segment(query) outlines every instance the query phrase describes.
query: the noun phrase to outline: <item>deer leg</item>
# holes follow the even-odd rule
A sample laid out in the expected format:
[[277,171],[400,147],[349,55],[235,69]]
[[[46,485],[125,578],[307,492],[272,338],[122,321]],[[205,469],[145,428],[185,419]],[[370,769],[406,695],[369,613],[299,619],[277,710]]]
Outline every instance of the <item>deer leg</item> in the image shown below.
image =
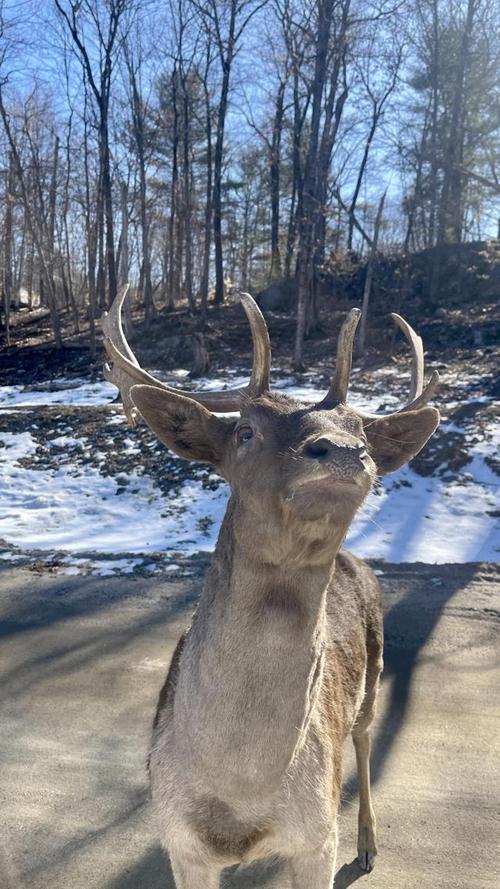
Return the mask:
[[299,855],[289,860],[289,867],[292,889],[328,889],[332,889],[334,880],[337,842],[337,834],[336,829],[326,844],[320,849],[311,854]]
[[369,758],[370,754],[370,734],[368,728],[362,733],[353,735],[356,756],[360,802],[359,807],[358,830],[358,860],[361,868],[366,871],[371,871],[374,865],[377,852],[376,839],[376,821],[371,799]]
[[361,868],[366,871],[371,871],[374,865],[377,852],[376,837],[376,821],[371,799],[370,770],[370,753],[371,747],[370,726],[374,716],[380,674],[382,667],[382,648],[378,640],[372,640],[376,643],[369,646],[365,694],[360,712],[352,733],[356,757],[359,792],[358,845],[358,860]]
[[175,889],[219,889],[220,883],[220,875],[221,871],[219,866],[174,854],[169,853],[170,862],[174,878],[175,885]]

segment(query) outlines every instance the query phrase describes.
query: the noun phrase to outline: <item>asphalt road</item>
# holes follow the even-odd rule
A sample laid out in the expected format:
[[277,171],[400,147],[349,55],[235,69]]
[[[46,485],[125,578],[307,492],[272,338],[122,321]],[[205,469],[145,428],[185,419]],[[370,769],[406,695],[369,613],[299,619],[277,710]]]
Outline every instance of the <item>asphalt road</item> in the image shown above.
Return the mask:
[[[176,580],[161,578],[71,578],[8,567],[0,569],[0,889],[173,889],[173,883],[149,819],[144,765],[152,714],[173,647],[194,604],[205,564],[194,563],[192,575]],[[345,750],[345,800],[341,814],[336,889],[344,889],[358,880],[365,889],[497,889],[500,836],[500,572],[490,565],[454,566],[385,566],[383,581],[386,605],[386,667],[375,733],[374,766],[374,798],[379,824],[379,857],[373,874],[362,877],[355,863],[356,811],[352,753]],[[278,874],[268,873],[259,884],[251,873],[237,883],[229,877],[227,886],[281,885]]]

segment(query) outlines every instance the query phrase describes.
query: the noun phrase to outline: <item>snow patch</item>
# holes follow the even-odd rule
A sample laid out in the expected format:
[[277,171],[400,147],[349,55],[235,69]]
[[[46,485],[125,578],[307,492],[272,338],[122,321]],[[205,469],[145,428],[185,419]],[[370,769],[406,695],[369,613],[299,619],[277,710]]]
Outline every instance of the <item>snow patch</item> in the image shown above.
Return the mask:
[[112,384],[104,381],[91,383],[82,379],[67,380],[62,379],[53,382],[52,384],[31,389],[17,385],[0,387],[0,408],[7,409],[14,407],[32,407],[50,405],[57,405],[90,406],[108,404],[114,401],[117,395],[116,387]]
[[223,487],[214,491],[204,489],[201,482],[185,482],[179,493],[163,497],[151,478],[132,473],[128,474],[129,486],[117,497],[119,485],[113,477],[104,477],[92,466],[61,466],[56,469],[32,469],[20,464],[18,460],[30,457],[36,449],[36,444],[28,432],[19,434],[0,433],[0,535],[6,542],[28,550],[111,553],[128,552],[132,553],[159,552],[175,550],[190,553],[213,548],[228,496]]
[[[0,554],[1,559],[14,561],[33,551],[69,554],[59,570],[69,575],[82,572],[108,576],[140,570],[173,572],[182,569],[174,562],[165,565],[163,560],[213,549],[229,496],[227,486],[210,487],[219,480],[213,472],[208,477],[209,487],[199,480],[186,480],[178,490],[164,496],[151,477],[130,472],[125,489],[115,478],[102,476],[97,467],[77,461],[70,465],[57,465],[58,448],[85,446],[64,427],[61,435],[48,442],[54,449],[55,465],[51,468],[38,468],[33,458],[38,445],[30,433],[0,433],[0,536],[18,552]],[[416,560],[432,563],[497,560],[500,551],[499,512],[500,479],[487,464],[487,458],[499,453],[500,431],[492,426],[482,430],[480,436],[465,434],[471,461],[462,472],[444,478],[420,476],[407,467],[387,477],[356,518],[347,537],[347,544],[356,554],[395,562]],[[0,387],[0,403],[7,412],[12,406],[29,407],[45,404],[100,405],[113,402],[117,391],[111,384],[64,380],[62,390],[26,390],[19,386]],[[374,414],[381,405],[389,407],[400,402],[387,390],[386,371],[379,371],[370,391],[358,392],[354,381],[351,404],[359,410]],[[286,376],[276,383],[276,389],[307,403],[322,396],[314,386],[316,377],[311,373],[308,385]],[[77,556],[87,552],[105,555],[131,554],[129,558],[95,561]],[[222,376],[222,383],[234,386],[244,385],[248,377],[230,372]],[[221,385],[221,374],[216,381],[200,379],[196,387],[209,390]],[[162,562],[143,563],[142,556],[161,552]],[[139,451],[136,442],[128,436],[124,442],[127,451]],[[120,414],[105,418],[107,424],[126,422]],[[444,431],[465,432],[452,423],[444,425]]]

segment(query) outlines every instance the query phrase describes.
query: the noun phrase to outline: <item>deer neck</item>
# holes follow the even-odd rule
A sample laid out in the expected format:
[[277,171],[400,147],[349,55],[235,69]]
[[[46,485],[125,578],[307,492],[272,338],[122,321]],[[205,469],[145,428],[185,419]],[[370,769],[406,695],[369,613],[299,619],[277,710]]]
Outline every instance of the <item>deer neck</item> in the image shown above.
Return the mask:
[[308,544],[292,533],[290,527],[271,541],[261,523],[253,521],[251,511],[242,509],[232,497],[220,533],[215,555],[181,660],[174,707],[175,736],[190,774],[206,786],[206,792],[232,799],[259,797],[279,786],[301,743],[318,691],[326,629],[326,591],[343,533],[319,556],[318,540],[309,539],[309,558],[305,558]]

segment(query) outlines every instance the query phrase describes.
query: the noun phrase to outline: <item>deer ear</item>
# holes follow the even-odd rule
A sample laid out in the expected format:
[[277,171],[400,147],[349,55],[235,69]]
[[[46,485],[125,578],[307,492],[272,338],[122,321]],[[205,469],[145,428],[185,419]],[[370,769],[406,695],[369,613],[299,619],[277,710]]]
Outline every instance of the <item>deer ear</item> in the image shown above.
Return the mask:
[[234,426],[234,422],[228,422],[218,418],[203,406],[186,397],[147,385],[134,385],[130,391],[132,402],[150,428],[161,441],[178,455],[187,459],[215,464],[219,464],[223,458],[226,447],[230,439]]
[[440,421],[439,411],[431,407],[426,407],[416,410],[394,414],[378,419],[369,418],[364,419],[364,429],[370,448],[370,452],[380,474],[392,472],[411,460],[419,452],[436,429]]

